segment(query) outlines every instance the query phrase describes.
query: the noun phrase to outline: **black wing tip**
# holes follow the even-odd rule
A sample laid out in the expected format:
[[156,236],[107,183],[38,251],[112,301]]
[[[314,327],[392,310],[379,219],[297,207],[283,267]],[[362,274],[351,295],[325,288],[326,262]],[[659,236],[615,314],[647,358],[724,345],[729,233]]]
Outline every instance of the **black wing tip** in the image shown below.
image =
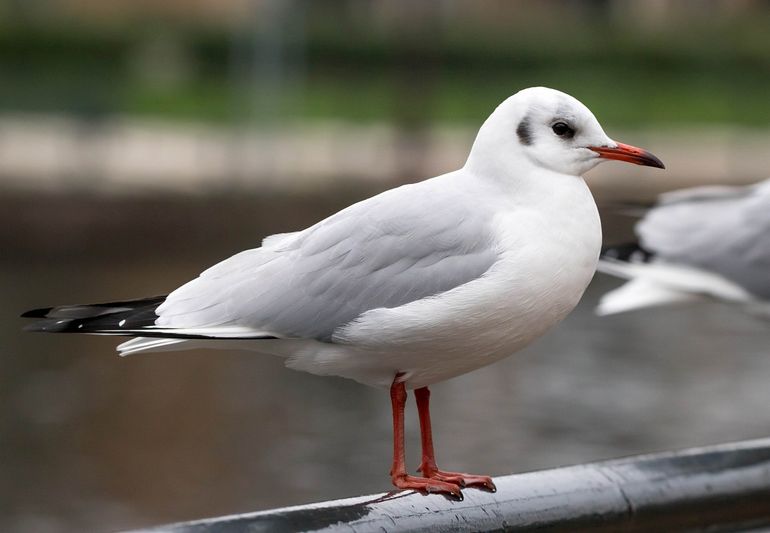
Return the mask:
[[153,330],[157,316],[154,310],[168,297],[164,295],[134,300],[84,305],[61,306],[35,309],[24,312],[20,317],[41,319],[24,326],[23,330],[29,332],[60,333],[75,333],[126,336],[157,337],[162,338],[234,340],[276,339],[277,337],[267,335],[258,337],[219,337],[203,334],[190,334],[181,330],[177,332],[166,330],[161,331]]
[[82,305],[78,304],[33,309],[20,314],[22,318],[41,319],[23,328],[27,331],[36,332],[75,333],[98,333],[103,331],[119,333],[121,328],[132,329],[143,326],[154,324],[156,317],[154,310],[166,299],[166,295],[139,299]]
[[30,310],[24,312],[19,316],[22,318],[46,318],[53,309],[53,307],[47,307],[45,308],[38,308]]
[[48,317],[28,324],[23,327],[23,331],[37,333],[100,333],[99,328],[90,326],[87,321],[78,319],[66,319],[52,318]]
[[636,242],[630,242],[617,245],[609,245],[602,248],[600,256],[603,259],[611,259],[619,261],[649,262],[656,254],[646,249]]
[[23,331],[30,332],[61,333],[74,331],[71,326],[72,321],[65,321],[47,318],[43,318],[45,319],[34,322],[23,327]]

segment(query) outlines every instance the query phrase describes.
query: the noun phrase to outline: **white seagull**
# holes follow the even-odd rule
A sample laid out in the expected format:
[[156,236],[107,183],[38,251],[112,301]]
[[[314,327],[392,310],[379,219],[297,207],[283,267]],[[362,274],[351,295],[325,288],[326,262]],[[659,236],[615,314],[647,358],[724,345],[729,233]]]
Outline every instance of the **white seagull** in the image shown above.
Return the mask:
[[[481,127],[463,168],[428,180],[395,188],[353,205],[304,230],[267,237],[259,248],[247,250],[224,260],[166,296],[105,304],[62,306],[31,311],[23,316],[44,319],[30,325],[32,330],[137,336],[117,348],[123,355],[224,342],[283,357],[288,367],[316,374],[343,376],[371,386],[390,388],[393,411],[394,453],[391,475],[395,487],[460,496],[463,485],[495,490],[491,477],[441,471],[435,464],[430,424],[428,386],[500,360],[523,348],[565,317],[575,307],[595,272],[602,238],[597,207],[581,175],[607,158],[664,169],[660,160],[647,151],[611,140],[588,108],[573,97],[552,89],[537,87],[523,90],[502,102]],[[407,389],[414,389],[420,419],[422,448],[421,477],[406,474],[403,421]]]
[[599,264],[599,271],[629,280],[625,285],[603,295],[597,308],[597,314],[608,315],[658,305],[709,300],[719,300],[739,304],[747,310],[770,318],[770,179],[751,186],[702,186],[666,193],[635,227],[640,242],[607,248],[602,254]]

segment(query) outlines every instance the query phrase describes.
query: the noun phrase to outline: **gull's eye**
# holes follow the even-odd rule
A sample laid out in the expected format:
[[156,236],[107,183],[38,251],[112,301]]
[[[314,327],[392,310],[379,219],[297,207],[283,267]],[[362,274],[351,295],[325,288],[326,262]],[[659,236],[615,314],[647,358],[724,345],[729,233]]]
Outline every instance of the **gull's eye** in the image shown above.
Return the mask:
[[553,123],[552,128],[553,132],[558,136],[564,138],[572,138],[575,133],[574,129],[564,122],[560,122]]

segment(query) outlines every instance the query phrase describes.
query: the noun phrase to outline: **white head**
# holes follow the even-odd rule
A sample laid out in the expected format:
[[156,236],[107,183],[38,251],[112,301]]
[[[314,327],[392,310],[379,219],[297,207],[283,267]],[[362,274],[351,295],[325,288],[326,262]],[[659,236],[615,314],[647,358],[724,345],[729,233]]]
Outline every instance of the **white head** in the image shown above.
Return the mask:
[[578,176],[591,169],[603,160],[614,159],[642,165],[665,168],[660,160],[647,151],[617,142],[608,137],[591,111],[575,98],[556,90],[542,87],[533,87],[518,92],[501,103],[483,125],[479,132],[468,160],[468,165],[475,168],[506,168],[532,165],[563,174]]

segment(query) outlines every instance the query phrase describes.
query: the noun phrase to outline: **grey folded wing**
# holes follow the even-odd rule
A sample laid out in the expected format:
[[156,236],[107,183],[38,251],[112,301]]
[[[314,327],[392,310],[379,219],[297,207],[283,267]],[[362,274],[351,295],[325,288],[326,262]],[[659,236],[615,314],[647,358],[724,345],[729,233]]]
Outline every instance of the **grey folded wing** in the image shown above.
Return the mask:
[[286,234],[266,240],[263,247],[242,252],[205,271],[200,277],[174,291],[158,310],[158,325],[183,328],[239,325],[282,338],[310,338],[329,341],[334,331],[370,309],[395,307],[447,291],[481,276],[498,258],[491,235],[489,215],[472,205],[472,199],[422,182],[395,189],[356,204],[301,232]]

